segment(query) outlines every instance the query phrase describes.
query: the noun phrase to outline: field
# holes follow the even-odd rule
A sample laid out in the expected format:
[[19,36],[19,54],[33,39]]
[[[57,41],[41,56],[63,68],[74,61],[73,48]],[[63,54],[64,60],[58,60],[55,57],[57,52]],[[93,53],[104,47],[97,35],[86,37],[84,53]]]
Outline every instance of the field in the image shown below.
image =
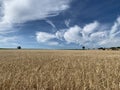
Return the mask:
[[83,50],[0,50],[0,90],[120,90],[120,51],[115,51],[87,50],[81,51]]

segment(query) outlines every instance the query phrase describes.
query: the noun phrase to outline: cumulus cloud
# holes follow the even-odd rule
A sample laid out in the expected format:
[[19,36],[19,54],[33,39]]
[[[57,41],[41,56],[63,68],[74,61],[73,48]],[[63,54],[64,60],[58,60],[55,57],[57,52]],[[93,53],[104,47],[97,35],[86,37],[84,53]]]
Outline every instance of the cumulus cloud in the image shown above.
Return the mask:
[[53,34],[48,33],[44,32],[38,32],[36,33],[37,37],[36,37],[38,42],[45,42],[55,38],[57,37]]
[[96,20],[95,22],[88,24],[84,26],[83,31],[84,33],[89,34],[93,32],[98,28],[99,24]]
[[36,38],[37,42],[42,43],[49,45],[53,46],[52,45],[56,46],[54,45],[59,45],[59,42],[55,41],[58,40],[63,41],[64,40],[64,36],[65,30],[62,30],[58,31],[55,33],[54,34],[45,32],[37,32],[36,34]]
[[95,34],[99,34],[94,32],[98,31],[97,30],[100,24],[96,21],[95,22],[88,24],[86,24],[82,29],[80,26],[76,25],[72,27],[71,27],[67,30],[66,31],[64,35],[65,40],[69,43],[81,44],[85,44],[87,42],[92,40],[92,36],[90,39],[90,35],[94,33],[94,35],[95,37]]
[[69,43],[78,43],[79,44],[82,40],[82,32],[81,34],[82,30],[79,26],[75,26],[70,28],[64,33],[64,39]]
[[57,39],[61,40],[62,42],[64,38],[64,36],[65,30],[59,30],[61,31],[57,31],[55,34]]
[[57,39],[56,35],[54,34],[43,32],[37,32],[36,35],[37,42],[42,43],[53,46],[59,45],[57,44],[60,44],[52,39]]
[[82,34],[80,33],[82,29],[78,26],[74,26],[74,27],[69,28],[71,29],[66,29],[55,32],[57,33],[52,34],[44,32],[37,32],[36,34],[36,38],[39,43],[42,43],[40,42],[49,44],[50,42],[53,43],[55,44],[53,45],[58,45],[59,43],[60,42],[56,42],[52,40],[55,39],[62,41],[66,41],[68,43],[77,43],[77,45],[80,41],[82,37]]
[[[82,28],[80,26],[76,25],[72,27],[70,27],[67,29],[62,30],[55,32],[57,33],[51,34],[47,33],[45,37],[43,36],[46,34],[42,33],[41,32],[41,36],[39,33],[39,36],[37,39],[39,39],[41,42],[42,40],[48,42],[46,41],[50,41],[50,39],[58,39],[58,40],[66,42],[67,44],[72,43],[76,44],[83,45],[90,47],[103,46],[109,47],[113,46],[117,46],[120,45],[120,35],[119,37],[120,33],[120,17],[118,17],[114,24],[113,25],[112,27],[111,25],[111,29],[107,29],[110,28],[106,25],[104,25],[96,21],[95,21],[91,23],[87,24]],[[39,38],[39,37],[43,37],[41,38]]]

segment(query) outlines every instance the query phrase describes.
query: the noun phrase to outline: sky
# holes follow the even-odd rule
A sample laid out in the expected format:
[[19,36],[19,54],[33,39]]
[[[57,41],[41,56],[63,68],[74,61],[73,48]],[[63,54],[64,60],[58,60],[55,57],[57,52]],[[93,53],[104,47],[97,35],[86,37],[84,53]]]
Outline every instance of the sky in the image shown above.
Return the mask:
[[0,48],[15,48],[18,46],[20,46],[24,48],[31,48],[50,49],[78,49],[84,46],[87,48],[109,47],[113,47],[120,46],[120,0],[0,0]]

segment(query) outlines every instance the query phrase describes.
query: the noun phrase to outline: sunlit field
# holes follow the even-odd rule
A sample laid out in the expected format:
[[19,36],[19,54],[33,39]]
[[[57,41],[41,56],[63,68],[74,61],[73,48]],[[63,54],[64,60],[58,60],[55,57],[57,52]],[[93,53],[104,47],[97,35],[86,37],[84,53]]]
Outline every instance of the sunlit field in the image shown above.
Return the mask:
[[120,51],[116,51],[108,50],[110,51],[104,50],[106,51],[100,50],[83,50],[85,51],[79,50],[0,50],[0,90],[120,90]]

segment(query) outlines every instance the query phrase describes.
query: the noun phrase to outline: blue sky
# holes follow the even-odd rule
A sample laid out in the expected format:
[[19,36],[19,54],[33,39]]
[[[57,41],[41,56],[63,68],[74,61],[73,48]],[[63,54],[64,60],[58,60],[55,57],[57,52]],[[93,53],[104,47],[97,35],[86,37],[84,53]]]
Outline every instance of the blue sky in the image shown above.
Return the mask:
[[76,49],[80,48],[84,46],[88,48],[107,47],[120,46],[120,0],[0,0],[0,47],[3,48],[15,48],[20,45],[24,48],[34,48],[53,49]]

